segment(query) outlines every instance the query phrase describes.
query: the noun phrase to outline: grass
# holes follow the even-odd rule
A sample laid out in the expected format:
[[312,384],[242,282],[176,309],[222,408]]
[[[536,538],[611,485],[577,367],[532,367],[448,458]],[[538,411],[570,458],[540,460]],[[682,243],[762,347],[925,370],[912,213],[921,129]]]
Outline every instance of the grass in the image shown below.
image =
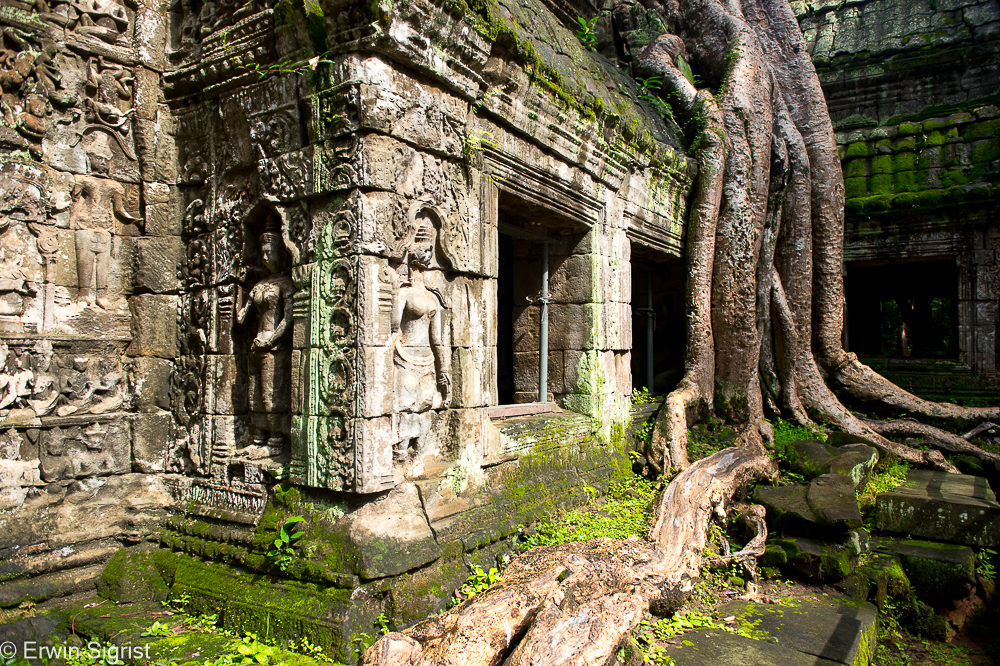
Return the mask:
[[808,440],[813,440],[826,441],[826,434],[822,430],[814,426],[804,426],[779,418],[772,421],[768,421],[772,426],[774,430],[775,443],[775,448],[780,451],[784,445],[797,441]]
[[874,506],[876,496],[881,493],[892,491],[904,482],[909,468],[908,464],[902,461],[897,460],[881,467],[881,471],[877,471],[871,475],[863,491],[857,493],[859,509],[863,516],[867,517]]
[[597,498],[597,490],[590,488],[584,488],[592,496],[590,501],[581,507],[564,513],[552,521],[541,524],[524,542],[524,550],[538,546],[583,541],[600,537],[623,539],[633,536],[644,538],[648,535],[651,506],[661,489],[661,485],[636,476],[622,482],[613,484],[603,501]]

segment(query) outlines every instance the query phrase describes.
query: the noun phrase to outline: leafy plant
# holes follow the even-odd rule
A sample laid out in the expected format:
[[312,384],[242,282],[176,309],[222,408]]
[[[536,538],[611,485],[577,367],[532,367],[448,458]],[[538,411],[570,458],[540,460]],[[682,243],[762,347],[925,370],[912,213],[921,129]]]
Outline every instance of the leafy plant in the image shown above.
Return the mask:
[[485,145],[496,149],[496,144],[492,133],[485,130],[476,130],[466,135],[463,147],[463,156],[469,158],[474,154],[483,150]]
[[293,531],[298,523],[305,521],[304,516],[296,516],[287,520],[279,529],[273,542],[273,546],[267,553],[267,557],[272,558],[281,571],[286,571],[297,556],[292,545],[305,534],[301,531]]
[[649,77],[637,77],[635,80],[639,88],[639,99],[646,101],[660,117],[667,121],[675,122],[671,106],[659,95],[663,84],[663,79],[659,76],[651,76]]
[[390,632],[389,620],[384,612],[377,617],[375,623],[379,630],[380,635],[385,635]]
[[190,630],[202,633],[213,633],[217,631],[218,618],[218,614],[203,614],[196,617],[190,616],[186,616],[182,617],[183,622]]
[[165,607],[170,608],[180,613],[186,613],[186,609],[191,600],[190,593],[183,593],[176,598],[160,602]]
[[643,404],[653,402],[649,392],[648,387],[643,386],[642,388],[634,387],[630,396],[631,404],[634,405]]
[[647,446],[651,444],[652,437],[654,430],[655,422],[651,420],[645,423],[636,430],[636,437]]
[[153,624],[140,634],[141,637],[168,637],[174,634],[172,627],[164,623],[155,620]]
[[[298,61],[286,60],[266,65],[262,65],[256,62],[236,65],[238,68],[257,74],[259,80],[263,80],[274,74],[288,73],[301,76],[315,70],[321,64],[336,64],[328,58],[332,52],[328,51],[309,59]],[[232,32],[226,31],[223,35],[222,47],[225,52],[235,46],[228,42]],[[236,61],[235,57],[231,59]]]
[[997,551],[987,548],[982,548],[976,553],[977,571],[982,578],[992,580],[996,578],[996,571],[992,561],[997,556]]
[[496,583],[502,580],[500,573],[496,567],[491,567],[488,572],[484,571],[480,566],[475,565],[466,581],[455,593],[452,605],[457,605],[483,592]]
[[598,44],[595,28],[598,18],[585,19],[581,17],[576,17],[579,27],[576,33],[581,43],[589,50],[596,50]]
[[492,97],[506,91],[508,87],[512,86],[512,83],[508,83],[501,85],[495,85],[489,86],[482,96],[473,103],[472,108],[473,113],[477,113],[482,106]]
[[256,634],[249,632],[235,646],[233,651],[222,655],[212,662],[206,662],[205,666],[241,666],[245,665],[264,666],[272,663],[272,658],[276,661],[280,654],[280,649],[259,640]]

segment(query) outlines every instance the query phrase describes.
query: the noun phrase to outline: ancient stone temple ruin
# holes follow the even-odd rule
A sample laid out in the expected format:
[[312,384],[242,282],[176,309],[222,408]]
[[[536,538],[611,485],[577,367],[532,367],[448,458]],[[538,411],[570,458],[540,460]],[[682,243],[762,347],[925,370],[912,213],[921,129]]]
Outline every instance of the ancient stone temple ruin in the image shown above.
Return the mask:
[[[405,622],[441,608],[474,563],[488,562],[517,527],[628,470],[632,388],[670,391],[683,363],[684,225],[695,169],[689,137],[630,78],[627,54],[661,32],[643,7],[546,0],[356,2],[352,0],[7,0],[0,9],[0,347],[0,608],[53,599],[94,587],[113,554],[207,608],[223,608],[231,626],[307,635],[317,644],[346,654],[354,634],[384,611]],[[801,7],[801,20],[828,82],[834,119],[842,123],[849,206],[848,283],[874,259],[906,257],[950,262],[958,347],[972,370],[995,374],[996,278],[997,43],[1000,12],[995,1],[926,10],[932,24],[960,14],[964,28],[912,29],[910,11],[880,47],[929,59],[934,48],[977,67],[940,100],[897,72],[870,73],[864,37],[839,45],[885,2]],[[280,571],[265,553],[276,528],[298,514],[312,518],[309,551]],[[596,15],[597,51],[580,43],[576,17]],[[916,101],[879,101],[902,89],[919,91]],[[924,113],[933,104],[951,104],[939,116]],[[863,313],[865,295],[849,303]]]
[[[225,595],[250,616],[262,598],[311,585],[325,611],[270,609],[306,623],[323,646],[347,644],[351,617],[389,609],[409,617],[436,609],[465,574],[465,555],[487,549],[537,512],[571,500],[582,480],[604,486],[615,469],[628,468],[621,428],[630,421],[634,292],[662,311],[658,330],[672,334],[678,368],[683,219],[694,170],[674,129],[638,101],[634,82],[608,59],[585,48],[568,26],[576,8],[527,1],[496,7],[488,20],[459,3],[239,3],[15,1],[2,8],[2,256],[3,427],[0,606],[58,597],[93,585],[108,557],[122,546],[143,550],[159,544],[187,554],[171,582],[207,599]],[[285,515],[325,511],[329,530],[305,568],[276,572],[255,541]],[[241,576],[252,571],[275,574],[272,590],[241,601]]]

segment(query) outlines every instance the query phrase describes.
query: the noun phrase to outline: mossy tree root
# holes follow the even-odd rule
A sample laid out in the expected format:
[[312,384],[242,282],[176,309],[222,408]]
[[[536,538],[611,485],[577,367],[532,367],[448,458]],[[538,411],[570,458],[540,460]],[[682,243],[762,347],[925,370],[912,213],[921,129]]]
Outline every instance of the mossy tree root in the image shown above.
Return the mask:
[[654,602],[660,609],[678,607],[688,598],[698,577],[712,516],[725,514],[733,498],[739,497],[751,481],[774,474],[773,463],[753,435],[739,440],[744,447],[723,450],[688,467],[661,493],[649,540],[632,539],[621,541],[603,538],[575,543],[538,547],[515,558],[504,572],[502,582],[452,609],[401,632],[385,635],[364,654],[363,666],[466,666],[548,664],[584,666],[607,663],[625,642]]

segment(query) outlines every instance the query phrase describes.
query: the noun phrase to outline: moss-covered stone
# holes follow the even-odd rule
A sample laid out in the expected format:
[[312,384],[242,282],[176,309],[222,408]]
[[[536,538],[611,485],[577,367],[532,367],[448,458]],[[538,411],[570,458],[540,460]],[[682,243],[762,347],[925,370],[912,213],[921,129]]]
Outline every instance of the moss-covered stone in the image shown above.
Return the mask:
[[914,540],[901,540],[888,546],[890,550],[898,555],[905,571],[914,588],[918,598],[935,607],[941,607],[953,600],[967,597],[975,580],[975,556],[970,548],[956,545]]
[[117,552],[105,566],[98,584],[98,593],[103,597],[117,603],[126,603],[140,601],[165,601],[168,597],[169,589],[152,555],[147,551],[139,551],[122,549]]
[[852,572],[852,556],[847,550],[841,547],[827,544],[811,539],[795,537],[773,540],[773,545],[782,549],[785,553],[787,564],[802,573],[820,580],[839,580],[844,578]]

